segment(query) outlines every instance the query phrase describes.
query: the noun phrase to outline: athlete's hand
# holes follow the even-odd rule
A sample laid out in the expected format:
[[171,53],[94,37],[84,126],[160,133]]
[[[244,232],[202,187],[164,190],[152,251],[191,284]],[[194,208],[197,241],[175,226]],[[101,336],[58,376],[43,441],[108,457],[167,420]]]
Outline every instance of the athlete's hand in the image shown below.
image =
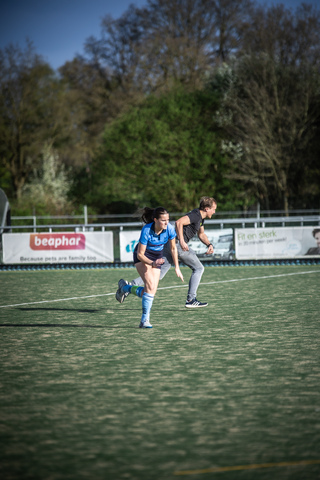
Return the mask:
[[175,268],[175,270],[177,277],[181,279],[182,281],[183,282],[184,282],[184,278],[180,269],[181,268]]
[[165,261],[164,258],[159,258],[153,262],[152,265],[153,268],[157,268],[157,267],[162,265]]
[[214,249],[212,245],[210,244],[206,253],[206,255],[209,255],[214,253]]
[[182,250],[187,251],[189,251],[189,248],[186,242],[185,241],[181,241],[183,242],[180,242],[180,247],[181,245]]

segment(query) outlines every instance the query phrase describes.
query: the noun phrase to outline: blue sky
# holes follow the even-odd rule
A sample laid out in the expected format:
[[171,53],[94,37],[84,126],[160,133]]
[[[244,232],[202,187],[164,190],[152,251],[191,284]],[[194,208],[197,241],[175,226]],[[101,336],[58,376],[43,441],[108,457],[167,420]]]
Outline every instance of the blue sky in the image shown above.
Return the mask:
[[[36,52],[41,55],[50,64],[52,68],[57,69],[67,61],[72,60],[77,53],[82,53],[85,40],[91,35],[99,37],[101,29],[101,19],[109,13],[116,19],[132,4],[141,7],[147,4],[147,0],[2,0],[0,15],[0,49],[11,43],[24,48],[27,36],[33,42]],[[288,7],[295,8],[302,3],[302,0],[258,0],[263,3],[274,4],[282,3]],[[316,6],[320,6],[320,0],[306,0],[306,3],[310,3]]]

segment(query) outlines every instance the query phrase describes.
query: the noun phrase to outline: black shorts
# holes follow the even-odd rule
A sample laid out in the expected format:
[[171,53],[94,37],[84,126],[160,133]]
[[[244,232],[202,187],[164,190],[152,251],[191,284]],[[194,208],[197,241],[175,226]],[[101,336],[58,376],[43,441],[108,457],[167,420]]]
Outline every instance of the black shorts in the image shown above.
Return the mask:
[[[145,252],[145,256],[149,259],[153,261],[155,261],[160,258],[163,258],[163,251],[156,251],[146,250]],[[134,250],[133,257],[134,264],[140,263],[140,261],[138,258],[137,254],[138,250],[138,245],[140,244],[137,244]],[[160,269],[161,269],[161,266],[157,266],[159,267],[154,267]]]

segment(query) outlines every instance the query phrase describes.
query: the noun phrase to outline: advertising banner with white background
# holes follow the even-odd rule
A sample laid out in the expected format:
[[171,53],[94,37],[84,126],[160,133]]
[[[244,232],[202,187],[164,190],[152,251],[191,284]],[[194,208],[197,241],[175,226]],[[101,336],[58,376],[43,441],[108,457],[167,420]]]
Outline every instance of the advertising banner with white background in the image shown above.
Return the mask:
[[[230,258],[233,254],[233,232],[232,228],[227,229],[205,230],[205,232],[209,240],[213,244],[215,251],[213,257],[216,258]],[[139,241],[141,230],[136,230],[134,231],[124,231],[120,232],[120,262],[133,262],[133,252],[135,247]],[[199,239],[198,237],[194,237],[188,244],[195,252],[198,256],[205,255],[207,248]]]
[[114,261],[113,241],[113,232],[70,232],[60,233],[10,233],[2,235],[3,245],[3,264],[26,264],[81,263],[97,263],[104,262],[106,263]]
[[[233,228],[223,229],[205,229],[205,233],[210,243],[212,243],[214,250],[214,254],[208,258],[223,259],[229,259],[233,258],[234,254],[233,245]],[[206,255],[207,250],[207,246],[201,242],[197,236],[195,236],[190,240],[188,244],[195,252],[199,256]]]
[[121,231],[119,235],[120,251],[120,262],[133,262],[133,252],[135,248],[139,241],[141,230],[135,230],[133,231]]
[[315,229],[320,231],[320,226],[315,227],[281,227],[255,228],[235,229],[235,249],[236,259],[240,260],[261,259],[301,258],[308,256],[320,256],[313,254],[317,247],[317,242],[313,234]]

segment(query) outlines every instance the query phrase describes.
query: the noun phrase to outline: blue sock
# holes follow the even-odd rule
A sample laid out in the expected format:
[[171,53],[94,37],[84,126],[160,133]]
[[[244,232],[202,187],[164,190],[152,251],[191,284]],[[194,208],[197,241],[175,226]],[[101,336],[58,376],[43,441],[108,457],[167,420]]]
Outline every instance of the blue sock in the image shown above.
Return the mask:
[[141,286],[137,286],[128,284],[124,286],[123,285],[122,289],[125,293],[126,292],[134,294],[139,297],[142,298],[143,293],[144,289],[145,288]]
[[150,313],[154,298],[154,295],[149,294],[145,292],[142,297],[142,313],[141,322],[143,323],[150,318]]
[[128,284],[127,284],[123,286],[122,289],[123,291],[127,293],[127,292],[131,293],[131,289],[132,285]]
[[134,294],[140,298],[144,297],[143,296],[144,291],[144,287],[140,286],[131,286],[131,288],[130,293]]

